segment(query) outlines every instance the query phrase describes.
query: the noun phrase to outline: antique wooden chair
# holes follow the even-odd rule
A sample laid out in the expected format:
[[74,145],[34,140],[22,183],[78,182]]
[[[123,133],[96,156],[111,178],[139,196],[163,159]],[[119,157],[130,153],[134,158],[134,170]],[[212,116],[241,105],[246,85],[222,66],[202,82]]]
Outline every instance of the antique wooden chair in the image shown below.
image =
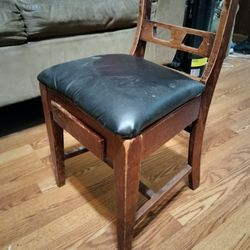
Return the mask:
[[[64,160],[84,152],[90,151],[114,169],[117,211],[117,225],[118,249],[130,249],[132,244],[133,228],[137,222],[141,221],[166,195],[182,178],[188,175],[190,188],[195,189],[200,185],[200,164],[202,140],[207,116],[213,94],[226,52],[236,11],[238,0],[224,0],[224,5],[217,34],[168,24],[150,21],[151,5],[150,0],[141,0],[137,31],[134,44],[130,55],[108,55],[91,57],[54,66],[44,71],[38,76],[41,92],[54,169],[57,185],[61,186],[65,184]],[[139,181],[140,163],[144,159],[175,135],[185,129],[190,132],[188,164],[156,194]],[[143,59],[147,41],[209,58],[208,64],[201,78],[195,80],[181,73],[147,61]],[[63,128],[72,135],[86,148],[64,154],[63,134]],[[184,45],[184,39],[188,34],[198,36],[203,38],[199,49]],[[157,28],[165,29],[171,32],[171,39],[167,41],[156,37]],[[136,213],[136,205],[139,190],[149,199]]]

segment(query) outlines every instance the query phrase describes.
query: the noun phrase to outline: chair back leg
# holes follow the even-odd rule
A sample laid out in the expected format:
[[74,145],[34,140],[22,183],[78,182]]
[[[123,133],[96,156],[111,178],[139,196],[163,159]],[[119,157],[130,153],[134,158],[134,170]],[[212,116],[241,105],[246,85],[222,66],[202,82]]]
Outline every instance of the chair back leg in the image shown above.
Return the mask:
[[202,146],[203,138],[205,127],[205,123],[203,124],[199,118],[196,122],[194,122],[191,128],[190,135],[189,143],[188,156],[188,164],[192,167],[192,171],[189,175],[189,187],[194,190],[198,188],[200,184],[200,168],[201,158]]

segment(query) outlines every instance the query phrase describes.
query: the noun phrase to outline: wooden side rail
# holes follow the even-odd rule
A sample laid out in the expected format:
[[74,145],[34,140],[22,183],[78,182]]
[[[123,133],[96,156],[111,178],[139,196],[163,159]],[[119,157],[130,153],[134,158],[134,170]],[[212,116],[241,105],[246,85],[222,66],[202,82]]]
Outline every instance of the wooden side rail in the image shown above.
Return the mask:
[[[143,20],[142,29],[140,39],[144,41],[150,42],[176,49],[184,51],[190,53],[205,57],[209,57],[212,49],[215,38],[215,34],[210,32],[189,28],[174,25],[170,24],[157,22],[147,20]],[[202,38],[202,42],[198,48],[191,47],[184,44],[185,38],[188,35],[194,35]],[[169,31],[170,31],[171,36],[170,40],[164,40],[156,37],[158,27]]]
[[184,105],[178,108],[167,116],[157,122],[152,126],[144,130],[142,134],[142,141],[143,145],[142,152],[142,158],[143,160],[174,136],[191,124],[197,119],[199,114],[200,104],[201,97],[196,97],[196,98],[188,102]]
[[90,151],[86,148],[81,146],[82,147],[76,148],[73,149],[73,150],[65,152],[64,154],[64,158],[65,160],[79,155]]
[[140,223],[148,214],[152,209],[158,206],[163,202],[165,201],[168,194],[170,190],[174,188],[184,177],[191,173],[192,169],[193,168],[189,165],[187,165],[175,176],[164,186],[160,189],[160,191],[154,194],[149,201],[148,201],[137,211],[136,216],[136,224]]
[[139,186],[139,190],[142,195],[148,199],[151,199],[155,194],[155,192],[149,188],[142,182],[140,180]]
[[99,158],[103,160],[104,158],[104,139],[98,135],[95,131],[92,130],[84,124],[77,118],[71,114],[59,104],[54,101],[51,101],[53,117],[56,123],[57,123],[68,132],[72,135],[83,145]]

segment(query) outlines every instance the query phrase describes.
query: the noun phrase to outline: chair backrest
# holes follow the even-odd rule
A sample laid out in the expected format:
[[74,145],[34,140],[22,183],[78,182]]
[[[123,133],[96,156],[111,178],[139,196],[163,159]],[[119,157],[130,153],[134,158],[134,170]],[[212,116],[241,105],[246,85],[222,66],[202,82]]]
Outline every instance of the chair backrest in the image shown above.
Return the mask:
[[[206,85],[204,94],[205,98],[203,98],[202,105],[207,107],[207,112],[210,105],[213,94],[219,75],[226,54],[237,9],[239,0],[224,0],[224,2],[219,25],[216,34],[215,33],[189,28],[177,26],[171,24],[156,22],[150,20],[151,10],[151,0],[140,0],[140,5],[137,30],[133,46],[130,53],[135,56],[143,57],[145,53],[146,43],[149,42],[179,50],[201,56],[208,57],[208,62],[205,70],[202,76],[199,80]],[[198,48],[192,47],[185,45],[185,37],[188,35],[194,35],[202,38],[202,42]],[[157,37],[157,28],[164,29],[170,32],[171,35],[169,40],[164,40]]]
[[[136,37],[131,52],[132,55],[139,56],[144,56],[146,46],[146,42],[149,42],[168,47],[176,49],[193,54],[209,58],[207,66],[201,78],[202,82],[206,83],[215,66],[221,68],[221,66],[225,57],[237,8],[238,4],[238,0],[224,0],[223,9],[221,15],[220,23],[216,34],[211,32],[195,29],[177,26],[171,24],[152,21],[150,20],[151,6],[151,0],[140,0],[140,7],[137,30]],[[184,41],[187,35],[193,35],[203,38],[198,48],[185,45]],[[157,28],[169,30],[171,36],[169,40],[164,40],[157,37]]]

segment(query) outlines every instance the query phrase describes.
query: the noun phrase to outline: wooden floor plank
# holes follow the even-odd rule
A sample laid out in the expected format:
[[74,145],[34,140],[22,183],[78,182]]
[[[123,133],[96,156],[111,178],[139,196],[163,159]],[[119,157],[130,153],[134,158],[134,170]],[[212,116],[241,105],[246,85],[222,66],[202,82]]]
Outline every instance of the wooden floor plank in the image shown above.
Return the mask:
[[4,152],[0,154],[0,169],[6,163],[10,162],[11,161],[19,159],[19,158],[27,155],[34,152],[31,146],[29,145],[25,145],[18,148],[14,149],[13,149],[9,151]]
[[250,236],[250,200],[245,205],[240,208],[230,217],[207,237],[192,249],[195,250],[208,250],[217,248],[218,249],[238,249],[244,246],[245,249],[250,248],[250,240],[249,242]]
[[[239,208],[248,204],[250,198],[250,194],[246,192],[242,192],[243,187],[239,186],[234,193],[228,196],[226,200],[220,201],[217,202],[217,206],[214,206],[209,210],[205,213],[203,213],[198,217],[194,220],[187,224],[170,238],[166,240],[160,241],[156,249],[191,249],[198,244],[204,239],[213,231],[214,231],[229,218],[232,214],[236,212]],[[247,183],[250,183],[248,176]],[[215,244],[214,247],[218,247]],[[217,248],[218,250],[221,248]]]

